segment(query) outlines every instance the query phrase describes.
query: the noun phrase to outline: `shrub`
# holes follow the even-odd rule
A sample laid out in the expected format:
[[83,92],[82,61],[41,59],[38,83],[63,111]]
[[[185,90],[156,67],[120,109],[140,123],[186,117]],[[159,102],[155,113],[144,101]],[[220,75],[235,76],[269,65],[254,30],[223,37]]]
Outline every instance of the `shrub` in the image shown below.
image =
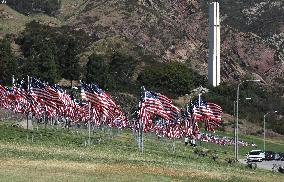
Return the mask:
[[158,64],[149,66],[139,75],[138,80],[141,84],[152,90],[156,91],[161,92],[174,97],[185,94],[189,93],[192,89],[205,84],[205,78],[196,72],[189,68],[184,64],[176,62],[172,62],[170,63]]

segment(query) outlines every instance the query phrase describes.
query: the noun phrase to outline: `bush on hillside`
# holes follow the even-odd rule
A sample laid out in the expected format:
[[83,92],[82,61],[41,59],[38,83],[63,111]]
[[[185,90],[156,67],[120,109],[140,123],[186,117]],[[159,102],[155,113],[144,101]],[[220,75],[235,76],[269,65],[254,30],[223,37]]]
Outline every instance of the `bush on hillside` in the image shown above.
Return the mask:
[[273,131],[278,133],[284,135],[284,118],[282,118],[280,119],[274,116],[275,117],[269,117],[271,118],[267,119],[268,123],[267,121],[267,128],[269,128],[273,130]]
[[20,0],[8,0],[7,3],[8,5],[19,12],[27,15],[35,13],[45,13],[49,15],[53,15],[60,9],[61,5],[61,0]]
[[205,78],[196,72],[189,68],[184,64],[176,62],[167,63],[161,64],[151,65],[145,68],[145,70],[139,75],[138,80],[142,85],[146,86],[146,88],[169,95],[175,97],[182,95],[187,94],[193,89],[197,87],[205,84]]

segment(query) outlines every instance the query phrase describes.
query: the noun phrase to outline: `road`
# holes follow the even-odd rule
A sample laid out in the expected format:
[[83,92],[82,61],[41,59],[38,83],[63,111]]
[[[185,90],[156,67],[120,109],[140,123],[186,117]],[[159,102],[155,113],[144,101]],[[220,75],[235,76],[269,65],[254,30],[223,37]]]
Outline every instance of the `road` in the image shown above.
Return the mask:
[[[284,161],[276,161],[272,160],[274,161],[268,161],[256,162],[257,166],[257,168],[267,169],[268,170],[272,170],[273,164],[275,164],[279,165],[284,166]],[[240,161],[239,159],[240,163],[244,164],[248,164],[247,163],[246,159],[240,159]]]

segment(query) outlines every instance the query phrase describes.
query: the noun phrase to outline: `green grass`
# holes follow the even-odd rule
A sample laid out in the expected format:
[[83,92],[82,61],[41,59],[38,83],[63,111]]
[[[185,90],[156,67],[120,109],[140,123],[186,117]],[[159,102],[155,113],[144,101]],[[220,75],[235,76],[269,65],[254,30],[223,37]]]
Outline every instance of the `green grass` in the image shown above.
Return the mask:
[[16,11],[5,5],[0,5],[0,10],[6,15],[2,18],[0,18],[0,35],[2,34],[19,33],[19,32],[24,30],[25,26],[25,24],[29,22],[30,20],[30,18],[26,16],[21,14]]
[[[13,127],[13,122],[9,121],[0,123],[0,181],[283,181],[283,175],[277,174],[263,170],[250,170],[240,164],[229,164],[224,160],[233,154],[232,147],[229,147],[204,143],[198,148],[210,151],[207,156],[203,157],[197,155],[191,147],[185,148],[181,140],[170,140],[165,138],[159,139],[153,134],[146,134],[144,140],[145,150],[143,154],[139,151],[133,135],[130,130],[125,130],[119,131],[116,129],[110,130],[106,128],[97,130],[91,135],[93,142],[91,146],[85,146],[85,141],[88,137],[87,129],[83,128],[79,129],[63,129],[56,126],[45,129],[41,124],[38,130],[28,131],[24,129]],[[220,156],[215,162],[212,158],[212,154]],[[273,146],[281,145],[268,142],[267,144]],[[172,150],[173,141],[177,149]]]
[[7,34],[18,34],[23,31],[24,31],[25,27],[25,25],[33,20],[43,23],[48,24],[51,26],[59,26],[63,24],[60,20],[50,16],[43,14],[38,14],[27,16],[24,15],[18,12],[6,5],[4,5],[0,4],[0,11],[4,14],[3,18],[0,18],[0,36],[3,36]]

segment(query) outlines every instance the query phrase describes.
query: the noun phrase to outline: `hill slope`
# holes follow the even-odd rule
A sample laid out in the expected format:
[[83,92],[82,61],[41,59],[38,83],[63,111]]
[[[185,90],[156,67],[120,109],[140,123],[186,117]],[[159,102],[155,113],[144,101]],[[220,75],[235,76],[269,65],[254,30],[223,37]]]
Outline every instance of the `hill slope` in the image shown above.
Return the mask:
[[[32,14],[27,16],[22,15],[12,10],[5,5],[1,5],[1,24],[0,35],[11,33],[18,33],[24,29],[24,24],[33,19],[43,22],[52,26],[68,25],[74,27],[74,29],[82,29],[98,39],[108,41],[113,37],[121,37],[122,44],[133,44],[143,49],[145,54],[151,54],[163,61],[168,61],[177,60],[190,63],[194,69],[199,71],[203,75],[207,75],[208,33],[208,1],[203,0],[199,1],[193,0],[167,0],[163,1],[157,0],[110,0],[106,1],[100,0],[61,0],[61,9],[52,17],[45,15]],[[282,0],[267,0],[251,1],[230,0],[225,2],[220,2],[221,21],[221,38],[222,46],[221,59],[222,81],[235,81],[247,74],[251,74],[257,77],[260,77],[269,84],[272,83],[283,85],[284,73],[284,36],[283,32],[284,28],[284,6]]]
[[[157,56],[164,61],[178,60],[189,63],[202,74],[207,75],[208,23],[208,17],[207,13],[208,3],[205,1],[185,0],[163,1],[141,0],[135,1],[131,0],[119,1],[113,0],[111,1],[79,1],[80,7],[77,3],[76,13],[65,18],[69,24],[79,29],[83,29],[91,34],[94,34],[102,39],[117,35],[124,37],[144,49],[149,53]],[[283,4],[281,1],[272,1],[265,5],[266,10],[260,0],[258,3],[247,1],[239,4],[237,9],[242,11],[242,13],[235,13],[239,11],[231,11],[237,2],[235,1],[228,1],[225,3],[220,3],[222,18],[222,36],[222,52],[221,56],[222,68],[222,81],[234,81],[246,74],[251,73],[261,77],[269,83],[274,82],[276,78],[283,78],[284,63],[283,50],[283,21],[284,17],[282,12]],[[260,30],[258,22],[272,14],[277,14],[278,19],[273,27],[268,25],[266,29]],[[247,14],[251,9],[255,9],[255,14]],[[233,17],[239,17],[238,21],[234,21]],[[259,12],[263,16],[256,16]],[[265,19],[264,24],[270,20]],[[245,24],[240,26],[242,20]],[[275,9],[280,10],[275,13]]]

